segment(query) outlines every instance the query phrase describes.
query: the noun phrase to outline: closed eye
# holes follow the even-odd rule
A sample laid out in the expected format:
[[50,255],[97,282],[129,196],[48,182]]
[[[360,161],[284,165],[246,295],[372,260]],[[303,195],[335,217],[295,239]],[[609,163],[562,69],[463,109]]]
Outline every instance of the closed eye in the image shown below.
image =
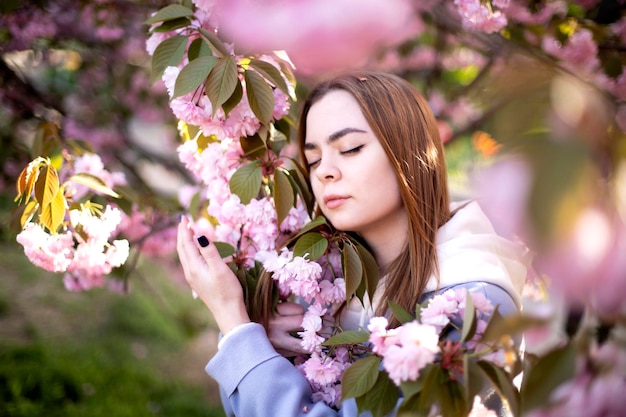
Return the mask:
[[319,164],[320,160],[318,158],[318,160],[311,162],[307,163],[307,166],[309,170],[315,166],[315,165]]
[[346,151],[342,151],[341,154],[344,155],[353,154],[357,153],[362,149],[364,145],[361,145],[354,148],[350,149]]

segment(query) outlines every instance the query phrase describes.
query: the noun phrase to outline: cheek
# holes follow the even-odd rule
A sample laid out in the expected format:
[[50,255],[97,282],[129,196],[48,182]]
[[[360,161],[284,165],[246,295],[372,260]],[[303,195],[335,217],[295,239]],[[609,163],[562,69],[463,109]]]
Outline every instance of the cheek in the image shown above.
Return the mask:
[[323,190],[320,183],[315,178],[311,177],[310,180],[311,187],[316,201],[319,202],[322,200],[323,196]]

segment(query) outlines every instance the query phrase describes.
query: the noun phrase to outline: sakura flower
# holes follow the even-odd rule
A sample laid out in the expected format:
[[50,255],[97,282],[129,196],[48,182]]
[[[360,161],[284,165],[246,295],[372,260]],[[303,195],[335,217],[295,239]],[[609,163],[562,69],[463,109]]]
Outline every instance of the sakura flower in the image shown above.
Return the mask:
[[302,366],[302,369],[307,378],[315,384],[326,385],[336,382],[340,377],[343,371],[343,367],[338,362],[331,358],[314,353]]
[[434,326],[440,332],[450,321],[450,317],[454,314],[458,312],[458,303],[454,298],[454,290],[450,290],[442,294],[435,295],[429,302],[427,306],[421,310],[420,318],[422,323]]
[[65,272],[71,263],[72,253],[74,242],[71,232],[69,231],[52,235],[46,233],[40,225],[33,223],[28,223],[25,227],[23,231],[18,234],[16,239],[24,248],[25,254],[32,263],[39,267],[52,272]]
[[419,376],[421,370],[427,365],[433,362],[436,354],[440,351],[439,344],[439,336],[435,327],[418,323],[415,321],[404,324],[399,328],[398,337],[398,343],[390,346],[386,349],[383,361],[383,366],[395,384],[399,386],[403,381],[416,380]]
[[[454,4],[456,5],[463,20],[463,25],[466,29],[479,31],[487,33],[492,33],[497,32],[507,25],[507,17],[499,10],[491,10],[484,4],[478,0],[454,0]],[[498,2],[494,2],[494,6],[500,5],[506,7],[509,3]]]
[[[98,178],[103,181],[108,188],[112,189],[117,185],[126,185],[126,179],[124,174],[120,172],[110,172],[104,168],[104,164],[100,156],[96,154],[87,153],[75,159],[73,169],[73,173],[78,174],[88,174]],[[73,200],[78,200],[84,196],[89,192],[98,192],[78,183],[72,181],[68,181],[67,186],[67,192],[72,195]]]
[[497,417],[497,414],[492,410],[486,408],[482,402],[480,396],[475,396],[473,402],[472,409],[468,417]]
[[345,300],[346,295],[345,290],[345,280],[342,278],[336,278],[333,282],[326,280],[322,280],[319,284],[320,292],[319,297],[324,305],[325,304],[339,303]]
[[339,402],[341,398],[341,384],[330,384],[322,387],[318,390],[314,391],[312,395],[312,401],[322,401],[330,406],[336,406]]
[[373,352],[380,355],[384,355],[386,348],[385,341],[387,332],[388,320],[384,317],[373,317],[370,321],[367,327],[370,332],[369,341],[373,347]]

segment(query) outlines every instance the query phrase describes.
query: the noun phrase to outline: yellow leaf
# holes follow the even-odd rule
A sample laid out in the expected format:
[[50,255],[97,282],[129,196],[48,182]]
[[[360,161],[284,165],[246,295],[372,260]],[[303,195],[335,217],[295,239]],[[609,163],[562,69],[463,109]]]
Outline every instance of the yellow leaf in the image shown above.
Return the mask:
[[103,180],[96,176],[90,174],[84,173],[78,173],[69,178],[68,181],[76,182],[90,188],[95,191],[115,198],[120,198],[120,195],[107,186]]
[[62,189],[57,189],[57,191],[50,203],[45,206],[41,205],[40,221],[51,233],[55,234],[61,225],[65,216],[66,210],[66,201],[62,191]]
[[37,179],[35,183],[35,196],[40,205],[44,207],[49,205],[55,197],[59,189],[59,182],[58,175],[55,168],[51,164],[46,164],[40,171]]
[[32,218],[36,212],[38,208],[38,205],[36,201],[32,200],[30,200],[25,206],[23,211],[20,217],[20,224],[21,228],[25,228],[24,227]]
[[26,166],[22,171],[17,182],[17,188],[18,194],[15,201],[23,200],[22,203],[24,204],[28,202],[39,173],[39,169],[41,165],[46,163],[45,159],[41,157],[37,157]]

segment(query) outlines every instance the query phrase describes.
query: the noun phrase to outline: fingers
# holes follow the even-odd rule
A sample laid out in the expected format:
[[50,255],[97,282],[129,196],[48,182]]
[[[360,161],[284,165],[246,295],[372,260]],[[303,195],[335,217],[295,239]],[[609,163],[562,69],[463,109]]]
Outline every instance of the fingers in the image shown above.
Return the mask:
[[301,346],[300,339],[291,335],[291,332],[302,331],[302,322],[304,315],[304,307],[296,303],[285,302],[277,304],[276,313],[269,321],[268,332],[268,337],[276,350],[282,355],[286,357],[290,357],[307,353]]
[[301,339],[293,336],[287,331],[284,330],[277,327],[274,327],[270,324],[268,335],[269,340],[277,351],[278,352],[287,357],[308,353],[301,345]]
[[276,310],[279,315],[283,316],[287,316],[296,315],[303,316],[304,312],[304,307],[298,303],[288,302],[284,302],[277,304]]
[[189,222],[188,218],[182,218],[178,230],[177,249],[185,277],[190,286],[210,310],[223,334],[240,324],[250,321],[243,298],[243,292],[240,282],[226,263],[222,260],[216,247],[205,237],[195,237],[193,231],[189,227]]

